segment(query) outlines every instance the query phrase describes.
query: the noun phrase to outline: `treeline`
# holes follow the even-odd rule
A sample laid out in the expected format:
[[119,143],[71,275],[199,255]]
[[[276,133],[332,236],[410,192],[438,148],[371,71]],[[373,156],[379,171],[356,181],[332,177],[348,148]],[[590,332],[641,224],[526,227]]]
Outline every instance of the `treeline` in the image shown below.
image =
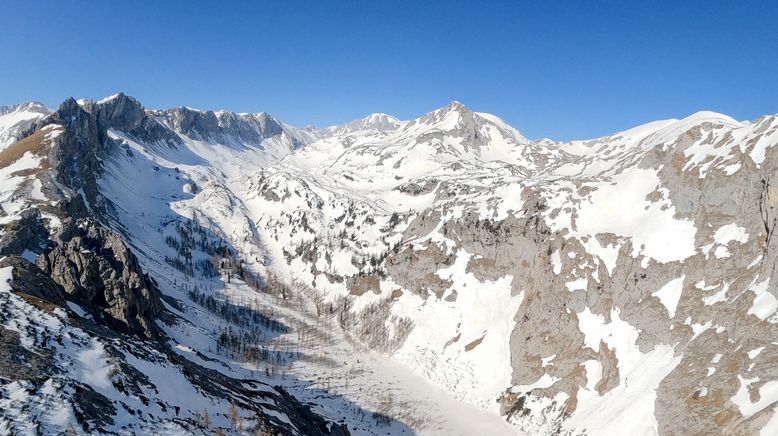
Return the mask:
[[263,335],[248,331],[235,329],[230,327],[221,330],[217,338],[217,352],[227,352],[230,356],[238,358],[245,363],[249,363],[257,367],[264,366],[264,371],[268,377],[275,376],[279,369],[286,367],[299,357],[298,351],[283,349],[283,344],[277,343],[269,345]]
[[337,321],[342,329],[354,335],[362,343],[367,345],[370,349],[393,353],[401,346],[412,330],[414,325],[413,321],[409,318],[396,316],[391,313],[391,297],[379,300],[366,306],[359,312],[352,310],[354,299],[347,296],[340,299],[337,306]]
[[[163,223],[164,228],[172,223],[177,236],[167,235],[164,240],[167,245],[176,251],[176,257],[165,256],[164,261],[188,277],[194,277],[196,272],[206,278],[211,278],[219,275],[219,269],[224,259],[234,258],[235,254],[224,241],[214,235],[207,229],[201,225],[195,214],[192,220],[177,220]],[[205,257],[195,260],[194,251],[204,252]]]
[[[196,276],[208,279],[224,275],[228,284],[236,277],[256,291],[264,291],[268,286],[261,276],[246,269],[237,251],[228,246],[226,242],[201,225],[196,215],[192,220],[175,220],[162,223],[163,227],[173,225],[177,235],[167,235],[164,240],[167,245],[176,251],[176,256],[164,256],[165,262],[186,276],[194,278]],[[195,252],[202,252],[201,256],[195,256]],[[273,283],[270,288],[278,288]]]
[[237,305],[225,300],[218,299],[209,294],[202,293],[196,285],[186,293],[190,299],[216,316],[237,326],[253,332],[260,328],[273,333],[287,333],[288,329],[285,325],[276,320],[269,317],[262,313],[256,308]]

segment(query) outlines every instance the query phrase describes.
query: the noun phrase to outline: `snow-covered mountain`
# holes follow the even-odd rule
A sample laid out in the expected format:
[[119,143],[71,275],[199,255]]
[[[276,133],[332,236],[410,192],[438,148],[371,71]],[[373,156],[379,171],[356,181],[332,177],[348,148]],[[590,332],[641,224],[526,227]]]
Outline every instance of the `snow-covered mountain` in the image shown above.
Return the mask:
[[43,105],[37,102],[28,102],[28,103],[6,106],[0,106],[0,148],[4,148],[17,140],[36,122],[45,116],[49,115],[51,111]]
[[341,126],[298,129],[265,114],[241,114],[190,109],[146,110],[133,98],[120,94],[98,101],[68,100],[53,112],[32,103],[0,110],[3,230],[0,239],[0,308],[0,427],[5,432],[52,432],[70,427],[99,432],[136,433],[162,429],[170,433],[253,430],[289,434],[769,434],[778,433],[778,292],[772,276],[776,261],[773,175],[778,165],[778,115],[741,123],[721,114],[701,112],[680,120],[663,120],[587,141],[530,140],[496,116],[472,111],[457,101],[411,121],[377,113]]
[[380,132],[390,132],[399,128],[402,124],[400,120],[390,115],[382,113],[373,113],[366,117],[352,121],[346,124],[330,126],[322,129],[312,128],[309,130],[315,133],[320,138],[332,136],[339,136],[369,132],[375,133]]

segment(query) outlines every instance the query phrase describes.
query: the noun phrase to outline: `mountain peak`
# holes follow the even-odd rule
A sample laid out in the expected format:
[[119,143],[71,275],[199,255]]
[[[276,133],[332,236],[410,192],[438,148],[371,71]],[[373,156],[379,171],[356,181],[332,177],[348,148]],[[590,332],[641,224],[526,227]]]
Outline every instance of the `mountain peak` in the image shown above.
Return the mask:
[[5,106],[0,106],[0,115],[7,114],[14,112],[29,112],[42,114],[47,115],[53,111],[43,104],[37,101],[29,101],[21,103]]
[[113,100],[120,99],[128,97],[127,95],[122,92],[120,92],[104,98],[97,101],[98,104],[101,104],[109,102]]
[[459,126],[463,123],[468,123],[475,118],[474,113],[468,109],[465,105],[458,101],[454,100],[446,105],[427,114],[418,119],[419,124],[436,125],[441,128],[446,129],[453,128]]
[[455,100],[452,100],[444,106],[429,113],[432,114],[437,114],[444,115],[452,113],[458,113],[463,114],[472,113],[472,111],[459,101]]
[[712,111],[698,111],[680,120],[680,122],[687,124],[699,124],[706,123],[721,124],[734,127],[740,125],[741,123],[732,118],[728,115]]
[[462,103],[456,100],[453,100],[450,102],[445,106],[444,106],[443,110],[448,111],[465,111],[469,112],[470,110]]
[[395,130],[400,127],[401,121],[396,117],[383,113],[372,113],[366,117],[357,119],[345,124],[331,126],[320,130],[326,135],[330,136],[345,135],[363,131],[374,132],[386,132]]

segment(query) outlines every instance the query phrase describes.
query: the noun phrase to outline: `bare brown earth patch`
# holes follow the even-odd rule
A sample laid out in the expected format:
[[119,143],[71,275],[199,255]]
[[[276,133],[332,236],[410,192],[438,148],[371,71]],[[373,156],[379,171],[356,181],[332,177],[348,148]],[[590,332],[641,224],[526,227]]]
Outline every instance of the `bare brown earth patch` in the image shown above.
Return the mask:
[[45,156],[46,135],[50,134],[54,130],[47,129],[40,130],[25,138],[12,144],[8,147],[0,152],[0,168],[6,167],[19,160],[25,153],[30,152],[34,155],[39,156]]
[[18,292],[16,294],[30,304],[46,312],[51,313],[56,309],[61,307],[57,305],[35,296],[24,293]]
[[376,276],[363,276],[354,278],[350,287],[349,291],[351,295],[360,296],[367,292],[380,293],[380,279]]
[[467,353],[468,352],[472,350],[479,345],[480,345],[483,340],[485,336],[485,334],[481,337],[465,345],[464,349]]

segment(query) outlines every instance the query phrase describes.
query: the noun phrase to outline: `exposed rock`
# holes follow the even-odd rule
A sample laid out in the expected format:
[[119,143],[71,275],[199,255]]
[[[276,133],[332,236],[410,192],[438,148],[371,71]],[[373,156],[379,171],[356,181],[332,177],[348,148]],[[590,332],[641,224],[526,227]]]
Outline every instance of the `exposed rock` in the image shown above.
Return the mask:
[[40,211],[36,209],[31,209],[23,212],[20,219],[12,222],[6,225],[0,238],[0,256],[21,255],[27,250],[38,255],[49,246],[49,233],[45,226],[41,223],[40,216]]
[[238,114],[230,112],[222,112],[204,111],[182,107],[168,110],[151,112],[156,116],[166,120],[176,130],[186,135],[197,139],[210,140],[218,140],[230,136],[248,142],[261,143],[262,139],[280,135],[283,131],[283,127],[273,118],[266,113],[250,114]]
[[50,350],[40,349],[31,350],[21,344],[19,338],[19,333],[15,331],[0,327],[0,378],[12,380],[30,380],[44,378],[54,371],[53,365],[53,361]]
[[12,267],[12,279],[10,282],[11,289],[16,292],[36,297],[59,306],[64,306],[65,300],[63,289],[56,283],[52,279],[49,275],[45,273],[35,264],[22,257],[11,256],[3,258],[0,262],[0,268]]
[[156,287],[151,280],[141,269],[135,256],[118,235],[102,228],[91,221],[83,221],[77,226],[73,225],[62,234],[57,246],[45,255],[39,257],[38,264],[46,274],[50,274],[54,281],[61,285],[69,296],[90,310],[96,318],[108,323],[119,330],[147,337],[154,337],[159,335],[153,321],[161,314],[163,306]]
[[377,294],[380,293],[380,279],[376,276],[360,276],[349,280],[349,284],[350,294],[357,296],[360,296],[367,292],[373,292]]

